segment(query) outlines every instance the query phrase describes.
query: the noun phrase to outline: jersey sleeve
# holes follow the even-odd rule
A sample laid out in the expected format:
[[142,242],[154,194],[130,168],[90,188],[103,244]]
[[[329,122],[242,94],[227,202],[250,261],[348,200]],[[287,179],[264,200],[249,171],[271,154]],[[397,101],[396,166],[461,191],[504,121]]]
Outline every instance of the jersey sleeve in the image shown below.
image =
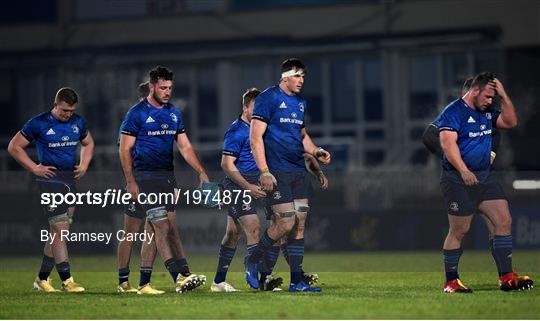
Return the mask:
[[242,145],[242,142],[237,134],[237,131],[233,130],[228,130],[225,135],[222,154],[225,155],[232,156],[237,158],[239,157]]
[[81,141],[85,139],[87,137],[88,133],[88,129],[86,123],[86,121],[81,117],[78,123],[79,131],[80,135],[79,140]]
[[186,133],[186,129],[183,120],[183,116],[181,112],[177,110],[175,110],[174,114],[176,115],[177,119],[177,128],[176,135]]
[[439,127],[439,132],[447,130],[448,131],[453,131],[458,132],[461,128],[461,115],[456,109],[452,108],[446,108],[448,109],[444,110],[440,116]]
[[39,131],[40,127],[39,126],[39,122],[37,118],[33,118],[28,121],[25,124],[20,131],[21,135],[27,139],[30,142],[34,141],[39,135]]
[[266,123],[269,123],[271,116],[272,104],[273,100],[270,94],[266,94],[262,93],[255,100],[254,109],[252,115],[252,119],[257,119]]
[[492,126],[493,128],[497,128],[497,120],[499,117],[501,113],[501,112],[497,110],[497,111],[492,112]]
[[131,109],[126,115],[126,116],[121,125],[121,126],[120,130],[121,134],[132,136],[137,136],[138,133],[141,127],[140,119],[139,114],[135,109]]

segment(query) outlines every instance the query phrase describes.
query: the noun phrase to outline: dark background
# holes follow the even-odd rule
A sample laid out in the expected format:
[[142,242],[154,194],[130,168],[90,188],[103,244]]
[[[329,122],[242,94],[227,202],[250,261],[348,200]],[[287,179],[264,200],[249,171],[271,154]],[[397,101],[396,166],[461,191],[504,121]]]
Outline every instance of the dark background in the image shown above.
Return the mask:
[[[6,153],[8,141],[31,116],[50,109],[57,88],[70,85],[80,93],[79,113],[85,117],[96,140],[95,157],[87,177],[81,183],[81,189],[95,191],[122,186],[116,144],[118,126],[129,107],[136,102],[136,85],[146,79],[147,71],[159,63],[176,71],[173,101],[184,113],[188,133],[215,181],[220,179],[219,164],[223,133],[240,111],[240,96],[247,87],[265,88],[279,81],[279,63],[292,55],[305,60],[309,70],[302,94],[308,99],[306,127],[316,142],[334,153],[333,164],[328,168],[331,190],[314,194],[307,244],[312,250],[411,250],[440,248],[447,226],[438,180],[440,162],[428,154],[421,142],[421,133],[446,104],[458,97],[464,79],[484,70],[497,73],[517,107],[519,127],[504,134],[495,166],[511,201],[517,248],[538,248],[540,244],[540,194],[537,190],[514,190],[511,185],[515,179],[540,180],[539,115],[540,61],[540,2],[535,0],[502,1],[480,0],[346,0],[260,1],[236,0],[73,0],[6,2],[0,14],[0,139],[1,253],[37,253],[39,229],[46,222],[37,205],[37,197],[31,179]],[[225,220],[224,214],[192,207],[179,209],[180,227],[186,245],[193,250],[214,251],[220,240]],[[122,209],[85,206],[78,208],[75,231],[116,231],[121,225]],[[486,232],[479,217],[466,244],[481,249],[487,248]],[[177,158],[178,180],[187,188],[194,184],[183,161]],[[76,252],[114,252],[114,246],[92,245],[73,245]]]

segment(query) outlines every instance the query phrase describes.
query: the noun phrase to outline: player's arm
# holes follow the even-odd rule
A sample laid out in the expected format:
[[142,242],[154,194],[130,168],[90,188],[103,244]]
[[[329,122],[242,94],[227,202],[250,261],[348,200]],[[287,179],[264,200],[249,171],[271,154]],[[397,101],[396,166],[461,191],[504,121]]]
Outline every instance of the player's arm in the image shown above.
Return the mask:
[[491,84],[494,88],[496,92],[499,96],[501,100],[501,105],[502,109],[500,114],[497,120],[497,128],[506,129],[513,128],[517,126],[517,117],[514,106],[510,98],[506,92],[503,86],[499,79],[495,79]]
[[321,169],[317,160],[314,156],[308,153],[303,154],[308,172],[318,178],[319,181],[322,189],[327,189],[328,187],[328,180]]
[[40,177],[49,178],[56,176],[55,172],[56,168],[53,166],[45,166],[40,164],[36,164],[28,155],[25,149],[30,143],[19,131],[11,140],[8,146],[8,151],[11,156],[22,166],[27,170],[33,174]]
[[126,181],[126,189],[128,193],[130,193],[133,199],[136,199],[139,193],[139,188],[136,182],[135,178],[133,174],[133,166],[131,154],[131,151],[134,146],[136,141],[136,138],[137,137],[125,134],[121,134],[119,148],[119,153],[121,165],[123,170]]
[[245,190],[249,190],[251,194],[255,199],[267,196],[260,188],[259,186],[249,183],[241,174],[234,163],[236,159],[236,156],[226,155],[222,155],[221,165],[222,169],[227,176],[236,184]]
[[272,191],[276,183],[276,179],[270,172],[266,161],[264,141],[263,140],[263,136],[267,128],[267,123],[259,119],[253,118],[251,122],[250,129],[250,146],[257,166],[261,173],[261,175],[259,180],[263,191]]
[[93,156],[94,148],[94,141],[92,136],[89,130],[86,136],[81,142],[80,159],[79,165],[75,165],[74,176],[75,179],[79,179],[84,176],[88,168]]
[[204,183],[208,183],[209,179],[203,166],[198,157],[196,152],[191,143],[186,133],[185,132],[177,135],[176,140],[176,144],[180,153],[185,160],[199,175],[199,187]]
[[443,130],[439,133],[441,146],[446,157],[450,163],[460,174],[463,180],[466,185],[475,185],[479,183],[475,175],[468,168],[462,159],[457,142],[458,134],[457,132],[448,130]]
[[443,151],[440,144],[439,132],[437,127],[433,124],[430,124],[425,130],[422,136],[422,141],[425,146],[432,154],[436,155],[439,159],[443,159]]
[[330,163],[331,159],[331,157],[330,153],[322,148],[315,145],[310,137],[307,132],[305,128],[302,128],[301,133],[303,146],[304,148],[304,152],[309,153],[315,157],[324,164],[326,165]]

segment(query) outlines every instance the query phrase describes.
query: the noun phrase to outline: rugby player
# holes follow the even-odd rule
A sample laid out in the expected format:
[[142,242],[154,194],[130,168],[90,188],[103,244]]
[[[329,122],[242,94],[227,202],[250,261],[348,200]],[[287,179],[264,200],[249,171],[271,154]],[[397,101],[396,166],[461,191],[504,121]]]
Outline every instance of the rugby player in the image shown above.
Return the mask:
[[311,287],[302,280],[302,265],[304,253],[304,227],[309,208],[307,190],[308,183],[303,154],[305,152],[310,153],[324,164],[328,164],[331,158],[330,153],[315,145],[309,136],[304,125],[304,115],[307,102],[299,96],[305,78],[305,66],[299,59],[291,58],[282,62],[280,83],[267,89],[256,98],[250,130],[250,145],[260,173],[259,180],[262,190],[270,194],[268,198],[275,218],[275,223],[265,230],[257,246],[245,260],[246,272],[246,280],[252,288],[259,288],[259,277],[260,263],[267,251],[284,236],[288,234],[287,249],[291,273],[290,292],[303,291],[320,292],[321,287]]
[[459,278],[458,269],[459,260],[463,252],[461,246],[463,238],[469,229],[473,214],[478,209],[487,216],[494,226],[493,250],[499,274],[499,288],[505,291],[530,289],[534,282],[526,276],[518,276],[512,269],[512,250],[511,217],[506,197],[502,188],[491,171],[490,163],[492,143],[493,113],[486,111],[496,94],[500,97],[502,110],[496,121],[496,127],[500,129],[509,129],[518,125],[515,109],[501,82],[490,73],[482,73],[475,76],[468,92],[461,98],[450,103],[440,115],[439,129],[441,146],[444,153],[441,186],[445,199],[445,203],[448,211],[449,231],[444,243],[443,252],[446,280],[443,290],[446,293],[469,293],[473,291],[464,285]]
[[[30,119],[12,139],[9,144],[8,151],[13,158],[27,170],[36,176],[36,181],[41,193],[76,193],[76,181],[85,175],[93,155],[94,143],[92,136],[87,128],[85,120],[79,115],[75,113],[78,101],[78,94],[71,88],[65,87],[59,89],[55,97],[53,107],[50,111],[42,113]],[[84,292],[84,288],[75,282],[71,274],[66,239],[59,237],[63,231],[68,231],[70,227],[70,220],[74,212],[74,207],[69,208],[67,204],[61,204],[57,206],[44,205],[43,210],[48,219],[51,234],[56,236],[51,243],[45,243],[40,271],[33,285],[36,290],[47,293],[60,291],[55,289],[49,276],[55,266],[62,282],[62,289],[67,292]],[[32,141],[36,142],[38,153],[38,160],[37,164],[30,158],[25,149]],[[77,149],[81,143],[80,159],[77,164]]]
[[[222,167],[227,176],[224,182],[225,188],[229,190],[249,190],[253,199],[258,199],[266,197],[266,193],[262,191],[258,185],[259,172],[252,155],[249,140],[249,130],[255,99],[261,92],[255,88],[250,88],[242,96],[243,111],[239,118],[233,122],[225,134],[222,161]],[[240,235],[240,230],[244,230],[249,256],[259,241],[260,224],[253,201],[249,203],[240,202],[228,208],[228,215],[226,232],[220,247],[217,272],[210,290],[216,292],[234,292],[239,291],[225,280],[229,266],[234,256]],[[269,291],[279,291],[282,283],[282,278],[270,275],[279,255],[279,246],[270,248],[265,258],[266,266],[261,273],[261,277],[259,281],[259,289]],[[308,171],[317,177],[321,184],[321,188],[326,189],[328,185],[328,181],[320,168],[316,159],[311,155],[304,153],[306,167]],[[303,272],[303,278],[316,283],[317,275]],[[273,216],[271,210],[266,209],[267,219],[271,220]],[[283,248],[286,259],[286,239],[284,238]]]
[[[174,193],[176,182],[173,170],[173,144],[177,145],[180,153],[186,161],[199,175],[199,186],[210,181],[186,133],[182,118],[182,113],[173,105],[169,102],[171,96],[174,76],[172,71],[162,66],[157,66],[149,72],[149,83],[150,93],[148,97],[131,108],[128,112],[121,126],[121,133],[119,150],[120,158],[126,181],[126,189],[135,201],[140,192],[149,193]],[[151,223],[146,233],[154,233],[157,250],[175,283],[177,292],[181,293],[192,290],[205,283],[206,276],[191,273],[185,259],[177,259],[183,255],[177,227],[170,222],[175,221],[174,204],[157,203],[159,204],[141,204],[146,214],[146,219]],[[163,292],[153,288],[150,282],[152,266],[141,266],[141,274],[138,290],[138,294],[160,294]]]
[[[118,279],[119,281],[117,289],[118,293],[137,293],[137,288],[132,287],[129,281],[129,277],[130,271],[129,266],[133,245],[133,241],[126,238],[118,242]],[[140,204],[136,203],[125,205],[124,212],[124,225],[123,229],[126,234],[131,233],[138,233],[144,226],[144,224],[149,225],[144,229],[151,232],[151,227],[149,222],[145,220],[146,214]],[[141,247],[141,266],[147,267],[153,265],[156,253],[155,242],[153,238],[150,243],[146,242],[142,242]],[[138,85],[137,90],[139,102],[145,99],[150,93],[149,82],[147,81]],[[120,140],[120,133],[119,131],[118,144]],[[146,272],[151,273],[151,270]]]
[[[432,123],[430,123],[422,135],[423,143],[430,152],[442,160],[444,154],[440,145],[439,130],[440,114]],[[488,112],[492,113],[492,144],[490,158],[491,165],[494,163],[497,153],[501,138],[500,131],[496,129],[496,124],[500,111],[494,109],[491,104],[488,108]],[[493,241],[495,230],[494,225],[486,215],[479,211],[488,229],[488,242],[491,253],[496,263],[497,263],[496,257],[493,248]],[[463,96],[469,91],[474,77],[470,77],[465,80],[462,89],[461,96]]]
[[224,181],[224,189],[232,191],[243,190],[249,190],[251,197],[250,203],[239,198],[238,204],[232,204],[228,209],[227,224],[226,231],[220,246],[217,271],[211,287],[211,292],[234,292],[239,291],[229,283],[225,281],[227,272],[236,250],[241,230],[245,233],[248,254],[255,248],[259,240],[260,224],[255,205],[255,199],[266,198],[266,194],[257,184],[259,173],[250,148],[249,139],[249,132],[251,117],[256,96],[261,92],[255,88],[250,88],[242,95],[242,114],[230,125],[225,134],[222,155],[221,167],[227,176]]

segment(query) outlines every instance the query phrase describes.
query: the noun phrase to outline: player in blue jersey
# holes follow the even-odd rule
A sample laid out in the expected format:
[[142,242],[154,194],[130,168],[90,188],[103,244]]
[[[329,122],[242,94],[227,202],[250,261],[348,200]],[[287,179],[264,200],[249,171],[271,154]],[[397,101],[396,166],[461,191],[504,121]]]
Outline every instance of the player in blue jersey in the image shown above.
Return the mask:
[[[118,293],[137,293],[137,288],[132,287],[129,281],[129,275],[130,271],[129,266],[133,245],[133,241],[127,238],[118,242],[118,277],[119,281],[117,289]],[[141,205],[136,203],[125,205],[124,212],[124,225],[123,229],[127,235],[140,232],[144,227],[145,223],[147,225],[145,229],[148,231],[153,230],[149,222],[145,220],[146,214]],[[141,247],[141,266],[145,267],[152,266],[156,255],[156,248],[154,239],[150,242],[142,242]],[[149,96],[150,90],[148,81],[139,84],[137,90],[139,102]],[[120,139],[120,133],[119,131],[118,144]]]
[[[173,72],[164,67],[158,66],[150,71],[149,96],[130,109],[127,114],[121,126],[121,133],[119,150],[121,163],[126,181],[127,192],[131,194],[133,199],[137,200],[139,193],[174,193],[176,183],[173,169],[173,147],[175,143],[186,162],[199,174],[199,186],[210,181],[186,133],[181,114],[169,101],[172,93],[173,79]],[[160,203],[154,204],[147,203],[141,205],[145,211],[152,230],[146,233],[154,233],[157,250],[176,284],[176,291],[180,293],[191,290],[205,283],[205,276],[192,274],[185,259],[178,259],[183,253],[176,225],[170,222],[177,222],[173,204]],[[160,294],[163,292],[153,288],[150,282],[152,266],[141,266],[141,276],[138,290],[138,294]]]
[[518,276],[512,269],[512,250],[511,217],[505,194],[491,171],[490,161],[492,144],[493,113],[487,111],[496,94],[501,98],[502,111],[496,121],[496,128],[503,129],[514,128],[517,124],[515,109],[501,82],[489,73],[481,73],[473,79],[470,90],[461,98],[449,104],[441,114],[439,123],[440,141],[444,153],[441,185],[448,213],[449,231],[444,243],[443,252],[446,280],[443,292],[448,293],[460,292],[466,293],[473,292],[461,282],[458,273],[459,260],[462,253],[461,243],[464,236],[469,231],[472,215],[477,209],[484,213],[494,225],[493,250],[499,274],[499,288],[504,291],[529,289],[534,282],[526,276]]
[[[431,123],[428,126],[424,132],[423,137],[423,143],[430,152],[442,160],[444,156],[440,143],[439,132],[439,124],[441,119],[440,115]],[[491,159],[491,164],[493,164],[495,160],[500,142],[501,138],[500,130],[496,130],[496,123],[500,112],[491,108],[487,110],[492,113],[492,136]],[[489,248],[496,262],[496,257],[493,248],[493,241],[495,230],[494,224],[490,220],[485,214],[479,212],[479,213],[485,222],[489,232],[488,237]],[[466,79],[462,88],[461,96],[464,96],[469,91],[474,77]]]
[[[27,170],[36,176],[36,181],[41,193],[72,193],[76,191],[76,181],[85,175],[93,155],[94,142],[83,118],[75,113],[78,101],[78,95],[72,88],[63,87],[56,94],[53,107],[50,111],[37,115],[28,121],[9,143],[8,150],[12,157]],[[68,292],[84,292],[84,288],[76,283],[71,275],[67,246],[65,238],[60,237],[62,231],[69,231],[70,223],[70,218],[73,214],[74,208],[69,208],[68,204],[61,204],[57,206],[44,205],[44,211],[47,216],[50,228],[50,232],[54,237],[51,242],[45,243],[40,271],[34,283],[34,288],[39,291],[46,292],[57,292],[51,282],[50,274],[55,265],[62,282],[62,289]],[[38,153],[38,163],[34,162],[28,155],[25,149],[34,140],[36,144]],[[77,149],[80,142],[81,146],[80,159],[77,163]]]
[[313,155],[324,164],[330,163],[330,153],[315,145],[309,136],[304,125],[304,115],[307,107],[306,102],[299,94],[303,86],[305,74],[305,66],[300,60],[294,58],[285,60],[281,67],[281,78],[280,83],[267,89],[256,98],[250,130],[250,143],[254,158],[261,173],[259,179],[262,190],[269,193],[269,201],[274,213],[275,223],[265,230],[255,250],[246,260],[246,280],[252,288],[259,288],[258,272],[261,260],[269,249],[284,235],[288,235],[287,247],[291,272],[291,283],[288,291],[321,291],[320,287],[312,287],[302,281],[301,274],[304,251],[304,232],[305,222],[309,208],[307,190],[307,179],[303,153],[307,152]]
[[250,88],[242,95],[242,114],[229,127],[225,133],[221,165],[224,172],[227,176],[224,181],[224,188],[231,191],[246,190],[250,191],[251,201],[246,203],[243,198],[239,198],[237,204],[233,204],[229,207],[228,212],[226,232],[220,246],[217,271],[211,287],[211,292],[234,292],[239,291],[226,281],[227,271],[235,253],[241,229],[245,234],[248,251],[254,248],[259,240],[260,224],[255,205],[255,199],[267,197],[257,184],[259,172],[251,151],[249,136],[251,117],[255,100],[260,91],[255,88]]

